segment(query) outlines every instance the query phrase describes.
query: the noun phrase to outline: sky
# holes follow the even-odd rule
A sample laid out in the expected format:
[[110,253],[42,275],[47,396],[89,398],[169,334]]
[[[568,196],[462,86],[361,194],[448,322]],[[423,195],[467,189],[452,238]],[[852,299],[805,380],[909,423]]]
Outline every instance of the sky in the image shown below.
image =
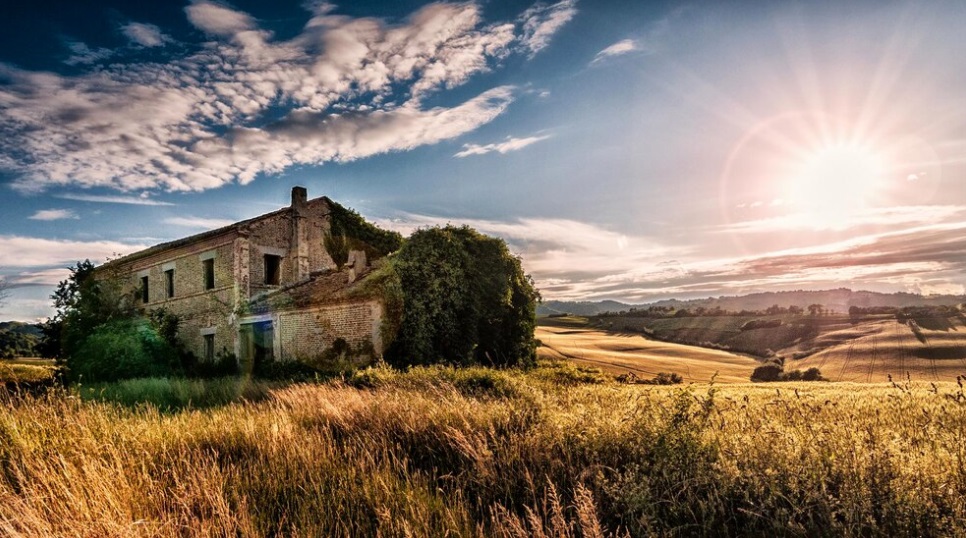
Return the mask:
[[406,233],[426,225],[466,224],[506,240],[546,299],[642,302],[783,290],[849,288],[889,292],[966,293],[966,35],[966,3],[958,1],[745,1],[669,2],[585,0],[439,3],[358,1],[335,4],[314,1],[62,2],[40,0],[7,6],[0,22],[0,270],[9,290],[0,319],[36,320],[52,313],[49,294],[78,259],[103,260],[288,206],[294,184],[353,208],[375,223]]

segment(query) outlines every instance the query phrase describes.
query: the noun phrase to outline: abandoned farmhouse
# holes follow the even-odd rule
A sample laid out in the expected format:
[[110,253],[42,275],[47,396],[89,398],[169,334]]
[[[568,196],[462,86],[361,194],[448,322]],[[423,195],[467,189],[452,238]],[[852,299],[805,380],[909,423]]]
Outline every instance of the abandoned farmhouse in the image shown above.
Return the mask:
[[361,277],[371,268],[365,250],[351,250],[335,254],[327,246],[333,230],[333,212],[342,208],[324,196],[309,201],[305,187],[292,188],[291,205],[270,213],[213,230],[155,246],[109,262],[98,269],[134,292],[134,300],[147,311],[162,308],[180,318],[178,337],[187,349],[203,360],[214,360],[219,353],[234,353],[243,368],[261,360],[315,360],[340,339],[357,353],[380,354],[384,346],[379,332],[384,310],[380,300],[356,291]]

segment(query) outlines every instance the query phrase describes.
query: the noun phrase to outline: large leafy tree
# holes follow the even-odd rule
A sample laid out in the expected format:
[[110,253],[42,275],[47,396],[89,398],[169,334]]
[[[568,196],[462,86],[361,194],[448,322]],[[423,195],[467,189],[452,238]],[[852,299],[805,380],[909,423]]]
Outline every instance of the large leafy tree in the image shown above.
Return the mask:
[[502,240],[486,236],[468,227],[447,226],[419,230],[410,237],[392,260],[391,267],[398,279],[402,300],[401,318],[395,339],[387,351],[387,360],[399,366],[440,362],[457,363],[475,362],[503,366],[531,364],[534,360],[536,344],[533,337],[536,303],[539,297],[529,276],[524,273],[519,259],[512,255]]

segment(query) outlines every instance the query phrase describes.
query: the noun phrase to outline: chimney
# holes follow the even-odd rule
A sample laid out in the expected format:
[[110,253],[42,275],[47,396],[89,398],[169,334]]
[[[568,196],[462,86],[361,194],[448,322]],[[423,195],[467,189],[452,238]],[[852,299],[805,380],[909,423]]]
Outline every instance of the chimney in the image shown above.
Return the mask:
[[296,186],[292,188],[291,197],[291,206],[294,208],[301,208],[306,204],[307,200],[307,192],[306,187]]
[[293,215],[292,244],[295,256],[295,278],[297,282],[305,281],[310,277],[309,256],[309,250],[307,212],[307,190],[303,187],[297,186],[292,188],[292,201],[291,205]]

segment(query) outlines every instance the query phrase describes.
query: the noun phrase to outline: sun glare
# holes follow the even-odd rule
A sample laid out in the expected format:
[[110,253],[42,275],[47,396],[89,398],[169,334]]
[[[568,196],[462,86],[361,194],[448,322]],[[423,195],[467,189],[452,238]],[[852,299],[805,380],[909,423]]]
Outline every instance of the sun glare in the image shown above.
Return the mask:
[[797,174],[790,178],[787,202],[796,207],[817,226],[838,227],[870,203],[881,185],[885,167],[882,158],[870,149],[859,146],[842,145],[826,147],[812,154],[803,161]]

